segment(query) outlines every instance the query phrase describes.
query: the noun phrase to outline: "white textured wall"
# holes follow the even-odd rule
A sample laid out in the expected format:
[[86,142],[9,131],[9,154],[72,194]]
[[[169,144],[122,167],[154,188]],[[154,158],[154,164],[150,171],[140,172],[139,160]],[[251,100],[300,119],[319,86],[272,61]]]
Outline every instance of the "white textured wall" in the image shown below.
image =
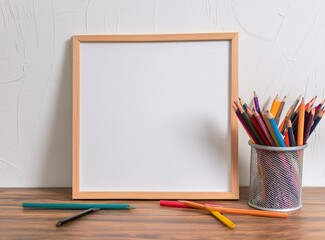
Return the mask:
[[[71,68],[71,36],[75,34],[104,34],[212,32],[239,31],[239,96],[248,101],[252,98],[253,89],[257,92],[263,104],[277,93],[282,97],[287,94],[289,104],[300,94],[309,99],[316,95],[320,98],[324,98],[325,81],[325,1],[266,0],[226,0],[188,1],[182,0],[154,1],[148,0],[110,1],[102,0],[94,1],[8,0],[0,0],[0,187],[8,187],[71,186],[71,129],[72,125],[71,112],[72,73]],[[309,141],[310,147],[305,151],[304,174],[304,185],[325,186],[325,119]],[[241,185],[248,185],[249,174],[249,149],[246,135],[240,126],[239,152],[240,180]]]

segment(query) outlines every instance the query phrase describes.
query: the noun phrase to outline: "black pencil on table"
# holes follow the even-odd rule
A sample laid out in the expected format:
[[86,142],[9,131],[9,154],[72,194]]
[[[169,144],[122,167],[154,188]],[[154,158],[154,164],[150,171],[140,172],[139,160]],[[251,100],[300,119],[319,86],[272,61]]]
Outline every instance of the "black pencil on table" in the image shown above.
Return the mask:
[[59,227],[66,223],[71,221],[88,214],[94,212],[101,210],[98,208],[91,208],[89,209],[88,209],[84,211],[72,216],[58,221],[56,225],[56,227]]

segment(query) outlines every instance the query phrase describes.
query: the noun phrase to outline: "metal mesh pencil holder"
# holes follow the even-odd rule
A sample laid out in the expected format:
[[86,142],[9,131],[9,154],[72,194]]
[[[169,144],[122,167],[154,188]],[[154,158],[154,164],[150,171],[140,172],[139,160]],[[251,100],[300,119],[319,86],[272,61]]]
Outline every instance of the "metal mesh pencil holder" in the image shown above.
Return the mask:
[[294,147],[272,147],[253,144],[253,143],[249,141],[251,148],[250,176],[249,197],[248,204],[252,207],[259,209],[273,211],[280,211],[282,212],[298,210],[302,207],[302,181],[303,159],[303,150],[308,146],[306,145]]

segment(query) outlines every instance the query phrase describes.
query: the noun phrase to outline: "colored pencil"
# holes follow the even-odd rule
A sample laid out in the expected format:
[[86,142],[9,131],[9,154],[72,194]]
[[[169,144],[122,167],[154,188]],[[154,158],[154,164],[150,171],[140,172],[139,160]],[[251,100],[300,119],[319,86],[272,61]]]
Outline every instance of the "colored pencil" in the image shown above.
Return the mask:
[[278,110],[275,116],[275,120],[277,125],[278,125],[280,118],[281,115],[285,104],[286,102],[286,95],[281,102]]
[[325,102],[325,99],[323,99],[321,103],[319,103],[316,107],[316,113],[321,109]]
[[315,129],[319,122],[323,116],[325,112],[325,110],[323,110],[323,111],[319,113],[317,117],[316,117],[312,126],[310,130],[309,137],[311,134]]
[[284,140],[286,147],[290,147],[290,143],[288,130],[286,129],[285,128],[284,135]]
[[[222,213],[236,214],[243,215],[260,216],[267,217],[271,217],[286,218],[288,217],[288,213],[272,212],[259,210],[241,209],[232,208],[216,207],[212,207],[208,205],[212,210]],[[190,201],[180,201],[183,203],[188,206],[190,206],[194,207],[193,203]]]
[[298,118],[298,124],[297,141],[297,146],[301,146],[303,145],[303,141],[304,137],[303,138],[304,133],[304,129],[305,113],[305,105],[304,98],[302,98],[301,103],[299,107]]
[[248,107],[247,109],[247,113],[251,121],[257,132],[257,137],[259,137],[258,140],[259,140],[261,144],[269,146],[270,145],[265,137],[265,136],[262,131],[259,125],[254,117],[253,113],[252,112]]
[[244,111],[247,112],[247,108],[248,106],[241,98],[237,98],[239,99],[239,102]]
[[241,114],[236,104],[234,102],[232,105],[233,110],[234,110],[237,117],[241,123],[250,139],[253,143],[257,143],[257,140],[251,131],[249,127],[246,123]]
[[81,217],[86,215],[100,210],[99,208],[92,208],[88,209],[75,215],[69,217],[58,221],[56,224],[56,227],[59,227],[66,223],[70,222]]
[[189,207],[177,201],[176,201],[160,200],[160,206],[170,207],[183,208],[187,208]]
[[49,209],[84,209],[95,208],[111,210],[127,210],[136,208],[128,204],[118,204],[112,203],[113,204],[104,203],[73,203],[47,203],[27,202],[23,202],[22,205],[23,208],[28,208]]
[[313,106],[313,105],[317,98],[317,96],[316,96],[310,100],[305,106],[305,110],[306,109]]
[[287,125],[287,126],[289,137],[290,146],[292,147],[296,146],[296,143],[292,128],[292,124],[290,119],[289,118]]
[[240,105],[237,105],[240,112],[244,120],[251,131],[252,132],[252,136],[254,136],[257,144],[262,144],[262,141],[256,129],[250,119],[248,115],[247,114]]
[[260,109],[259,102],[256,92],[254,90],[254,104],[256,111],[260,114],[261,113]]
[[273,103],[272,103],[270,111],[273,116],[276,116],[277,113],[280,105],[280,101],[278,99],[278,94],[277,94],[273,101]]
[[229,228],[232,229],[235,227],[235,224],[229,219],[223,215],[219,212],[218,211],[214,211],[214,210],[210,208],[212,207],[205,206],[205,209],[208,211],[214,216],[222,223]]
[[309,137],[311,128],[315,113],[315,108],[313,108],[309,113],[307,116],[306,121],[305,119],[304,134],[303,143],[306,144],[308,137]]
[[300,102],[301,94],[295,101],[292,106],[293,107],[292,111],[295,112],[296,108],[297,107],[299,102]]
[[285,117],[281,123],[279,127],[279,132],[280,130],[281,134],[286,127],[287,120],[291,118],[290,117],[292,113],[293,106],[291,106],[287,112]]
[[281,147],[280,146],[280,144],[278,139],[275,133],[271,124],[270,120],[266,114],[267,113],[269,113],[268,109],[266,112],[262,113],[262,116],[270,134],[271,135],[273,140],[275,144],[275,146]]
[[279,142],[279,146],[283,147],[287,146],[286,145],[282,136],[272,115],[270,112],[266,112],[266,117],[269,119],[272,130],[273,131],[277,141]]
[[[185,205],[178,201],[162,200],[160,200],[160,206],[168,207],[183,208],[189,208],[189,207]],[[221,207],[221,205],[213,203],[213,205],[211,202],[211,205],[219,207],[220,205]]]
[[255,111],[253,114],[264,134],[267,139],[267,140],[271,147],[272,146],[276,146],[275,142],[273,140],[272,135],[271,137],[270,133],[261,116],[258,112]]

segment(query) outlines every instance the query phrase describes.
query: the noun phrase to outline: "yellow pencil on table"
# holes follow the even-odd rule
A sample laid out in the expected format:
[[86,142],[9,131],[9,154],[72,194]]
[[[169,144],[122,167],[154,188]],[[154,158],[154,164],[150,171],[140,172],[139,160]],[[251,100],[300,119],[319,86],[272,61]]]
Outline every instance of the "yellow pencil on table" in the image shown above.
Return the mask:
[[212,214],[214,216],[221,222],[228,227],[232,229],[235,227],[235,224],[230,220],[219,212],[213,209],[211,205],[210,206],[205,204],[198,203],[190,201],[184,201],[180,200],[179,202],[183,203],[186,207],[187,206],[198,209],[205,210]]
[[232,229],[235,227],[235,224],[229,219],[223,215],[219,212],[218,211],[214,211],[214,210],[210,208],[212,207],[205,206],[206,210],[210,212],[213,215],[221,222],[229,228]]

